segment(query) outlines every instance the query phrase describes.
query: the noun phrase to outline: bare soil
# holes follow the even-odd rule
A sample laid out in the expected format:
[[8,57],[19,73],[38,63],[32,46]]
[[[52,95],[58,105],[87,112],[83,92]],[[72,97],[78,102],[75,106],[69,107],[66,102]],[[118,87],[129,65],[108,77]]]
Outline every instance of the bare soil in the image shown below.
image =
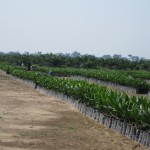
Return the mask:
[[121,135],[116,132],[109,129],[87,117],[82,114],[72,106],[66,103],[58,101],[55,97],[49,97],[43,94],[41,94],[31,87],[20,82],[12,79],[7,75],[0,73],[0,150],[145,150],[147,149]]

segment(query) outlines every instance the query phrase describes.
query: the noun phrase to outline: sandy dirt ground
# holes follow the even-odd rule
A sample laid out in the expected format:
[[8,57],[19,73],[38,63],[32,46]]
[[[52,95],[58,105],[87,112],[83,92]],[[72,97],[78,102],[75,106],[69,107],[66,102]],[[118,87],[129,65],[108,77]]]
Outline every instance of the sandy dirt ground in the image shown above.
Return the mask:
[[147,149],[121,135],[96,122],[80,113],[80,112],[67,103],[61,102],[53,97],[49,97],[45,95],[41,94],[34,89],[29,86],[22,83],[18,81],[13,80],[8,76],[0,73],[0,150],[145,150]]

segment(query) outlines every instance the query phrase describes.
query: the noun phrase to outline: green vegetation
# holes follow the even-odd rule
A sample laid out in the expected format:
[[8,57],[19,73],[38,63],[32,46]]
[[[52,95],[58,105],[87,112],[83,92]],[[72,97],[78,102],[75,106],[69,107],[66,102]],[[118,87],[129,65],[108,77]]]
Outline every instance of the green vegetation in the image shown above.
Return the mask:
[[120,71],[105,69],[88,69],[66,68],[57,68],[41,67],[37,66],[36,69],[36,71],[43,72],[47,73],[50,69],[51,70],[56,74],[54,75],[61,76],[66,76],[77,75],[89,78],[93,78],[99,80],[107,82],[109,82],[117,84],[126,86],[135,88],[140,91],[144,93],[147,93],[150,88],[150,85],[144,80],[136,78],[130,77],[129,78],[129,73],[124,71]]
[[83,68],[89,68],[93,69],[106,68],[118,70],[125,70],[123,69],[130,70],[146,70],[150,71],[150,60],[138,59],[132,59],[130,60],[126,58],[118,57],[113,58],[103,57],[97,57],[90,55],[82,55],[75,57],[71,57],[67,55],[56,55],[51,53],[49,54],[42,54],[40,53],[30,54],[27,52],[23,54],[17,53],[10,53],[4,54],[0,53],[0,62],[6,62],[10,63],[14,65],[21,65],[22,63],[27,66],[28,61],[29,62],[32,64],[37,64],[42,66],[55,67],[64,67]]
[[123,73],[124,73],[128,75],[128,76],[132,76],[134,78],[138,78],[148,80],[150,80],[150,72],[148,71],[141,70],[137,71],[136,70],[130,71],[121,71],[121,70],[118,72]]
[[[131,87],[136,88],[139,93],[143,93],[146,94],[150,89],[150,84],[145,81],[145,80],[138,78],[136,78],[132,77],[131,71],[123,71],[104,69],[88,69],[66,68],[56,68],[44,67],[36,66],[36,67],[35,71],[45,73],[47,74],[49,71],[50,70],[54,72],[55,76],[81,76],[89,78],[91,78],[107,82],[111,82],[112,83],[121,85]],[[25,70],[27,69],[24,67],[15,66],[5,65],[4,64],[0,66],[3,68],[1,69],[6,68],[8,69],[4,71],[8,71],[9,69],[9,72],[14,69]],[[139,74],[140,75],[142,71],[140,71]],[[138,71],[136,71],[137,73],[138,76]],[[143,70],[143,74],[144,76],[144,72]],[[142,77],[144,77],[143,75]]]
[[[30,80],[36,83],[40,86],[45,88],[49,90],[53,90],[58,92],[63,93],[68,96],[73,98],[79,102],[91,107],[100,112],[104,113],[109,116],[115,118],[117,118],[132,124],[139,128],[147,130],[150,130],[150,101],[145,97],[137,97],[133,96],[131,97],[124,93],[116,92],[115,92],[111,90],[106,87],[87,83],[86,81],[72,80],[61,79],[56,77],[52,77],[45,74],[46,75],[39,74],[38,72],[34,72],[22,70],[19,70],[18,68],[10,71],[11,74],[25,80]],[[5,69],[3,65],[3,70],[7,70],[8,65]]]

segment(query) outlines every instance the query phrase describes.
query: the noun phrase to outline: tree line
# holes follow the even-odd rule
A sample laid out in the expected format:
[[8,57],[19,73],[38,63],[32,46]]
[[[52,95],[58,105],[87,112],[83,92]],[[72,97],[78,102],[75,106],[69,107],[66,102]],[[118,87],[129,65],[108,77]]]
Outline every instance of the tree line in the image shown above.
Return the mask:
[[93,55],[86,55],[88,54],[80,55],[76,55],[75,57],[68,55],[55,54],[51,53],[43,54],[39,52],[40,53],[31,54],[27,52],[22,54],[18,53],[0,53],[0,62],[5,62],[10,63],[13,65],[19,65],[19,66],[23,64],[27,67],[28,63],[32,64],[36,64],[41,66],[60,67],[66,67],[85,68],[96,69],[100,68],[119,69],[126,69],[131,70],[129,69],[140,70],[146,70],[150,71],[150,60],[148,59],[140,59],[134,60],[128,59],[124,57],[97,57]]

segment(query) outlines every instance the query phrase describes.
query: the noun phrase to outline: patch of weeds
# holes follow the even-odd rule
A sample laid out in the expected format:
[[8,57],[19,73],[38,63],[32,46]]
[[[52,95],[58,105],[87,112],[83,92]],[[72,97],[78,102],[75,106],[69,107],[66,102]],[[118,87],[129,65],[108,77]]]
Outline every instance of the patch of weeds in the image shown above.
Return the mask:
[[69,126],[68,129],[70,131],[76,131],[77,129],[77,128],[73,126]]

